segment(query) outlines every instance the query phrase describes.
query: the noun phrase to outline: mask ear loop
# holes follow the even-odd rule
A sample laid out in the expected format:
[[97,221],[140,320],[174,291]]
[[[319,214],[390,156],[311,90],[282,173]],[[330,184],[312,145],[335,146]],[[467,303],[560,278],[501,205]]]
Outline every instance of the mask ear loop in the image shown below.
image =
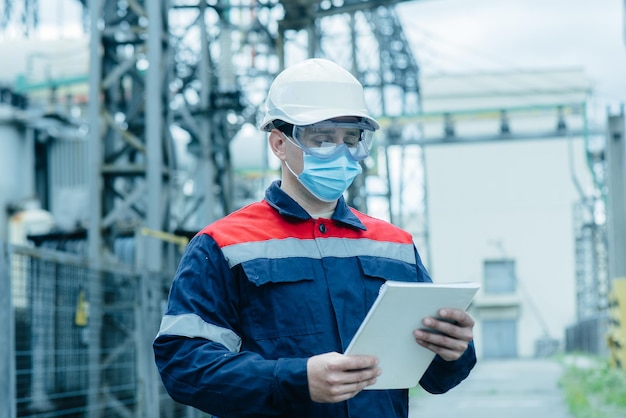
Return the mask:
[[281,131],[281,134],[290,142],[297,147],[302,151],[304,152],[304,149],[296,142],[290,137],[285,134],[285,133]]
[[[290,142],[297,147],[304,153],[304,150],[295,142],[288,136],[283,132],[281,130],[281,134]],[[287,161],[285,160],[284,162],[289,171],[295,176],[293,177],[299,178],[299,174],[298,176],[289,165]]]

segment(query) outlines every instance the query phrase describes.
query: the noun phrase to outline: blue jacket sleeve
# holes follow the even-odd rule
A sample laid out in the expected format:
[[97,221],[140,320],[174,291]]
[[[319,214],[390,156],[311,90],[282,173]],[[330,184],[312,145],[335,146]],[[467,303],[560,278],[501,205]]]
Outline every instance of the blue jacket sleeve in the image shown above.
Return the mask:
[[171,287],[167,310],[159,332],[153,344],[156,363],[166,389],[174,400],[193,406],[207,413],[232,417],[258,414],[271,415],[278,414],[289,404],[310,400],[306,370],[306,358],[298,358],[267,360],[252,352],[241,352],[236,342],[238,338],[239,320],[237,308],[238,300],[238,286],[222,253],[213,239],[206,235],[199,235],[191,241],[182,259]]
[[424,374],[419,383],[428,392],[434,394],[441,394],[446,392],[453,388],[463,381],[469,374],[476,363],[476,358],[474,345],[472,340],[462,356],[458,359],[454,361],[446,361],[437,355]]

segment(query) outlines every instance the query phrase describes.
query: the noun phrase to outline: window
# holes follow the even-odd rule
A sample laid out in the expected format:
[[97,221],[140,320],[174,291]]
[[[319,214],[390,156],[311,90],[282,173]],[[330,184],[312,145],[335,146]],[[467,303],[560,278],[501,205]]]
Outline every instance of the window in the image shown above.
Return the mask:
[[506,294],[515,293],[516,287],[515,260],[488,260],[484,262],[484,290],[486,294]]
[[485,359],[494,359],[513,358],[517,357],[517,320],[513,319],[494,319],[483,321],[483,355]]

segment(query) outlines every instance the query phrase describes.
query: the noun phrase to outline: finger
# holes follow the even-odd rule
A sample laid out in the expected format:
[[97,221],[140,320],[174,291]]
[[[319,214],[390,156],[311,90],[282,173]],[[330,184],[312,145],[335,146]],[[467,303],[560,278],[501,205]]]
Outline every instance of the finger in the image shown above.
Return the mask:
[[326,374],[325,381],[328,386],[333,387],[349,386],[361,382],[365,382],[375,378],[382,373],[381,369],[377,367],[368,367],[370,368],[333,370]]
[[465,341],[470,341],[473,337],[473,333],[471,327],[460,326],[459,324],[455,323],[448,322],[448,320],[442,320],[435,318],[425,318],[422,323],[431,330],[435,331],[438,333],[444,334],[453,338],[458,339]]
[[376,376],[370,378],[358,381],[355,382],[349,385],[346,385],[346,389],[350,389],[344,394],[349,397],[347,399],[351,398],[355,396],[365,388],[375,383],[378,377]]
[[368,381],[374,379],[382,373],[381,369],[377,367],[372,367],[374,368],[362,369],[357,371],[353,371],[349,374],[349,378],[350,378],[352,382],[359,382]]
[[451,309],[445,308],[438,311],[438,315],[442,318],[448,321],[455,322],[460,326],[473,327],[475,322],[473,318],[470,314],[463,310],[457,309]]
[[[468,347],[469,340],[457,339],[444,334],[434,333],[422,330],[416,330],[414,334],[416,341],[421,345],[431,349],[434,347],[438,347],[442,349],[456,352],[462,354]],[[440,352],[433,349],[432,351]]]
[[366,387],[376,382],[376,377],[372,378],[353,382],[340,385],[336,385],[329,387],[329,391],[328,398],[330,402],[338,402],[353,398]]
[[361,391],[366,387],[376,383],[377,379],[376,375],[375,377],[370,378],[365,380],[359,381],[355,383],[355,388],[354,395],[355,395]]
[[461,351],[452,349],[434,344],[427,341],[421,340],[417,340],[418,344],[430,350],[437,354],[442,358],[447,361],[453,361],[459,359],[465,351],[465,348]]
[[357,355],[355,356],[345,356],[342,360],[341,368],[346,371],[355,370],[369,369],[373,368],[378,365],[378,359],[373,356]]
[[351,394],[354,396],[364,388],[376,382],[377,377],[383,372],[380,368],[372,368],[368,369],[361,369],[363,370],[349,372],[344,374],[345,378],[345,384],[337,384],[337,388],[340,388],[341,394]]

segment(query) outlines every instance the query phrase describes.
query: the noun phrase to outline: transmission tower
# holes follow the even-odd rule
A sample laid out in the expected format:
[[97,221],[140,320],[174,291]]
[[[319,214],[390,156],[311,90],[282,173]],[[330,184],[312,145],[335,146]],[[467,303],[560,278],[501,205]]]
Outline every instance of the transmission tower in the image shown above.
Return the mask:
[[32,32],[38,28],[39,24],[39,11],[38,0],[23,0],[19,2],[12,0],[4,0],[2,3],[2,17],[0,21],[0,31],[5,31],[10,27],[14,27],[25,36],[28,37]]

